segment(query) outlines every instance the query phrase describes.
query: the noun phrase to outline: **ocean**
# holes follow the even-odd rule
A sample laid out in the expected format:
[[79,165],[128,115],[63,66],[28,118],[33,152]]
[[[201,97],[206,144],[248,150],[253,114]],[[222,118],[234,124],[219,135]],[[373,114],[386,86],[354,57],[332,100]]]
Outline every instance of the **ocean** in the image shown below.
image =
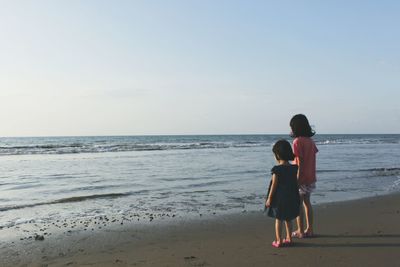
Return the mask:
[[[198,136],[121,136],[0,138],[0,229],[21,229],[29,225],[56,225],[65,222],[80,221],[85,227],[90,228],[89,221],[93,223],[93,218],[121,223],[128,221],[146,223],[158,220],[169,220],[186,219],[225,214],[262,211],[267,188],[270,178],[270,170],[275,164],[271,149],[274,142],[282,138],[292,141],[288,135],[204,135]],[[314,139],[319,149],[317,156],[317,187],[312,196],[313,203],[319,204],[387,194],[400,190],[400,134],[388,135],[316,135]]]

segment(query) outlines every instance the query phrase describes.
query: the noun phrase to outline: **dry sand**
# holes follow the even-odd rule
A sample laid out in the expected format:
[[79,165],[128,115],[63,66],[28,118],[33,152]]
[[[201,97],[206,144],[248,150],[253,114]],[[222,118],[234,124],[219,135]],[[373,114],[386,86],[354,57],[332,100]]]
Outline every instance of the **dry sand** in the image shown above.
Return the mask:
[[400,266],[400,194],[315,206],[315,220],[316,238],[296,239],[294,247],[284,248],[274,248],[270,245],[274,235],[273,220],[261,213],[249,213],[211,218],[200,218],[195,221],[182,221],[166,225],[154,223],[147,226],[140,226],[132,224],[93,232],[80,232],[69,234],[54,234],[42,241],[27,240],[14,242],[0,248],[0,266],[172,266],[310,266]]

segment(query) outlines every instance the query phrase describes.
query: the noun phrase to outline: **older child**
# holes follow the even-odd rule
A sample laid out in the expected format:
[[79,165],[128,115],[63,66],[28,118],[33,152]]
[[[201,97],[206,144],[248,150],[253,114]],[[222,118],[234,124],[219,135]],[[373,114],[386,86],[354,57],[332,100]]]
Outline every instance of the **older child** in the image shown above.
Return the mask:
[[312,129],[305,115],[301,114],[294,115],[289,123],[292,131],[292,137],[294,137],[293,146],[293,150],[295,157],[295,163],[298,167],[298,174],[297,174],[301,204],[303,204],[306,222],[306,228],[303,230],[303,209],[300,210],[299,218],[297,216],[297,230],[291,236],[300,238],[307,237],[312,237],[314,233],[313,226],[313,212],[310,197],[312,192],[315,188],[316,178],[316,154],[318,150],[314,142],[311,137],[315,135],[315,133]]
[[[295,219],[299,215],[300,201],[297,180],[297,173],[298,169],[296,165],[292,165],[288,162],[294,159],[294,155],[290,143],[285,140],[280,140],[275,143],[272,149],[278,164],[271,169],[272,177],[268,192],[268,196],[265,204],[268,209],[268,216],[276,218],[275,227],[276,239],[272,242],[272,246],[276,247],[280,247],[283,245],[290,245],[292,242],[291,232],[292,228],[291,220]],[[281,239],[281,229],[283,221],[285,222],[286,234],[286,239]]]

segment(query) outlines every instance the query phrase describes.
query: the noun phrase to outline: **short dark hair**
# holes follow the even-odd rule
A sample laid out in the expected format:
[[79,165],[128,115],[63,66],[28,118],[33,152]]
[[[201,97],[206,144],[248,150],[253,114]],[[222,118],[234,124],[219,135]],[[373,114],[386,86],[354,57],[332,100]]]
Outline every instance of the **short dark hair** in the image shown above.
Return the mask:
[[292,148],[290,144],[287,140],[283,139],[279,140],[273,145],[273,146],[272,150],[275,155],[277,159],[289,161],[294,160],[295,157],[293,153]]
[[302,114],[296,114],[298,115],[294,115],[290,121],[290,126],[292,131],[291,136],[294,137],[311,137],[315,135],[315,132],[311,127],[306,116]]

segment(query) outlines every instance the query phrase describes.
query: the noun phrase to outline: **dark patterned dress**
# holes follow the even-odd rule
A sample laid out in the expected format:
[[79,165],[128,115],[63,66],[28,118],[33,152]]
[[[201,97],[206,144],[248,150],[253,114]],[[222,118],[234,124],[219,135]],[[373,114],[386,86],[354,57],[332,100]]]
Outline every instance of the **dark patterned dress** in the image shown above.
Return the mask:
[[[299,214],[300,206],[300,200],[298,188],[297,177],[297,173],[298,167],[295,165],[278,165],[271,168],[271,173],[276,175],[277,181],[277,187],[275,192],[271,200],[271,204],[267,211],[268,216],[281,220],[292,220],[296,218]],[[271,189],[272,179],[269,186],[267,197]]]

